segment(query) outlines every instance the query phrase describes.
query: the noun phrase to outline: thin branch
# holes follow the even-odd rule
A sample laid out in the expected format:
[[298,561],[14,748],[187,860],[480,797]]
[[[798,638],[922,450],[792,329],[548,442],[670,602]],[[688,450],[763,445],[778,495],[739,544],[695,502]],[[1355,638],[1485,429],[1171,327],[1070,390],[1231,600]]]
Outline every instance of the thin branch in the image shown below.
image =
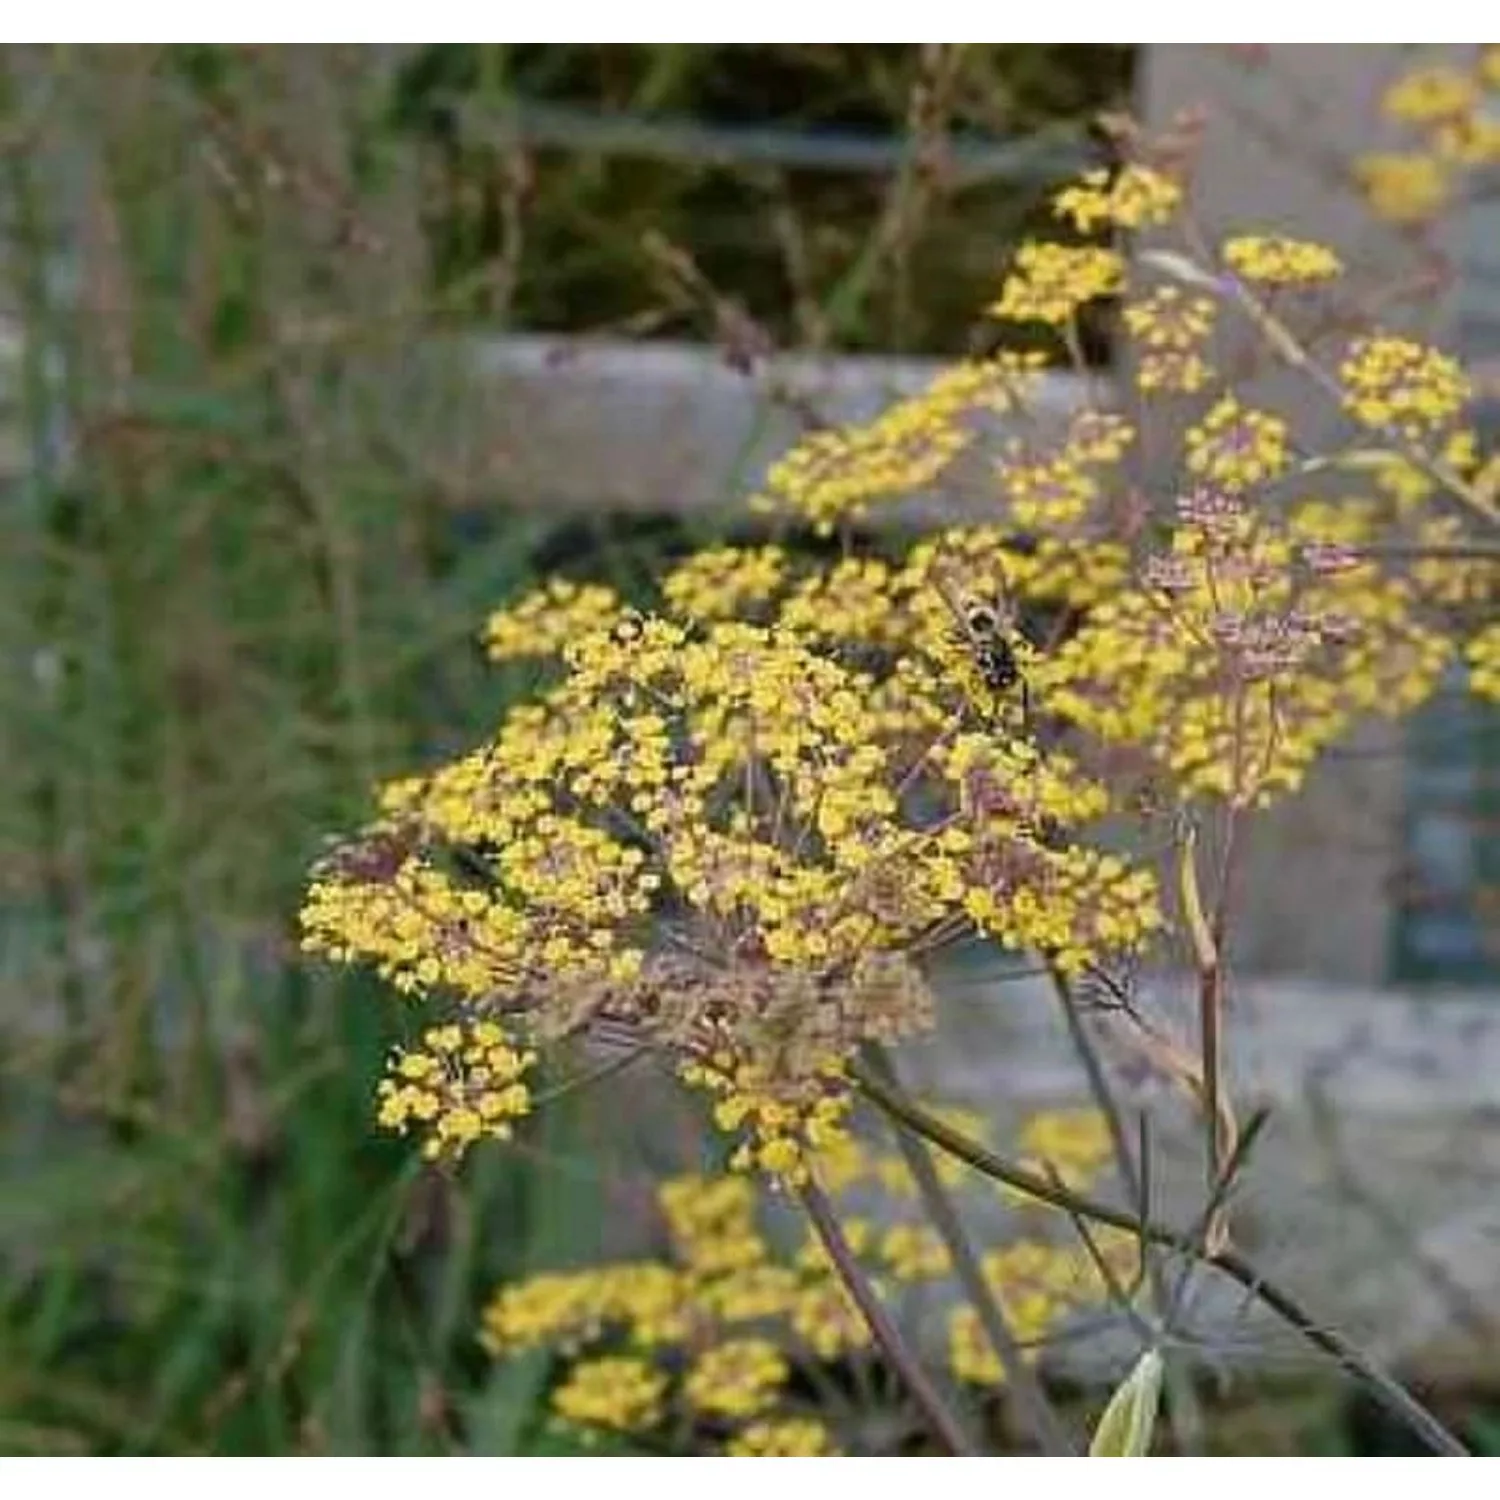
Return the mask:
[[601,1063],[595,1067],[577,1074],[534,1096],[531,1102],[533,1110],[556,1101],[570,1094],[593,1086],[625,1070],[646,1056],[651,1050],[648,1044],[641,1043]]
[[1257,1138],[1269,1119],[1269,1111],[1261,1108],[1253,1114],[1222,1167],[1205,1203],[1186,1238],[1193,1247],[1192,1258],[1185,1261],[1182,1273],[1165,1315],[1166,1326],[1172,1327],[1182,1310],[1193,1263],[1212,1260],[1215,1242],[1214,1227],[1220,1213],[1239,1177]]
[[[1214,283],[1235,301],[1264,338],[1269,346],[1285,363],[1306,376],[1341,410],[1345,410],[1347,393],[1335,377],[1314,360],[1299,341],[1244,280],[1236,277],[1225,277]],[[1493,499],[1462,478],[1447,462],[1424,451],[1419,444],[1412,442],[1394,421],[1366,424],[1420,471],[1492,524],[1500,521],[1500,509]],[[1188,231],[1199,256],[1203,258],[1207,245],[1194,225]]]
[[957,1131],[895,1089],[857,1068],[853,1074],[858,1088],[878,1106],[935,1145],[984,1174],[1054,1206],[1115,1227],[1142,1234],[1153,1243],[1194,1257],[1231,1277],[1314,1346],[1330,1356],[1346,1372],[1363,1382],[1382,1406],[1408,1426],[1435,1453],[1446,1456],[1469,1456],[1459,1440],[1407,1390],[1336,1331],[1320,1326],[1290,1294],[1272,1282],[1238,1252],[1226,1248],[1212,1255],[1185,1233],[1154,1223],[1139,1223],[1133,1214],[1051,1183],[1043,1177],[1005,1159]]
[[1214,1218],[1219,1212],[1242,1172],[1258,1136],[1269,1120],[1270,1111],[1263,1107],[1252,1114],[1243,1131],[1237,1138],[1229,1156],[1223,1164],[1202,1211],[1190,1234],[1191,1240],[1205,1253],[1212,1241],[1211,1229]]
[[974,1447],[959,1426],[922,1365],[904,1339],[853,1252],[839,1224],[835,1210],[823,1189],[811,1178],[797,1189],[799,1198],[840,1279],[857,1306],[878,1346],[896,1371],[943,1446],[954,1456],[977,1456]]
[[[1138,1133],[1137,1158],[1140,1164],[1139,1196],[1137,1202],[1138,1223],[1137,1232],[1152,1219],[1153,1181],[1151,1175],[1151,1152],[1150,1121],[1147,1112],[1143,1109],[1138,1116]],[[1148,1242],[1144,1234],[1140,1234],[1140,1252],[1144,1264],[1147,1254]]]
[[[1138,1227],[1150,1219],[1150,1180],[1149,1141],[1146,1115],[1141,1115],[1137,1151],[1132,1152],[1122,1112],[1097,1047],[1081,1015],[1078,1000],[1069,981],[1055,966],[1049,963],[1049,974],[1076,1052],[1082,1064],[1096,1105],[1105,1119],[1122,1182],[1131,1201],[1136,1205],[1140,1264],[1159,1317],[1165,1318],[1170,1299],[1162,1270],[1151,1253],[1152,1248]],[[1087,1243],[1082,1223],[1075,1218],[1075,1228]]]
[[[916,1134],[892,1122],[897,1144],[911,1172],[926,1213],[948,1249],[958,1280],[974,1309],[999,1360],[1027,1427],[1048,1456],[1075,1456],[1076,1451],[1063,1424],[1048,1399],[1006,1317],[999,1299],[991,1288],[950,1195],[940,1179],[926,1143]],[[895,1087],[899,1086],[885,1050],[871,1043],[864,1049],[868,1067]]]
[[1121,1112],[1098,1051],[1080,1016],[1076,997],[1067,979],[1053,963],[1048,962],[1047,971],[1066,1023],[1072,1045],[1083,1067],[1094,1102],[1105,1120],[1121,1179],[1131,1200],[1138,1203],[1142,1201],[1141,1174],[1128,1141]]
[[[1149,1346],[1157,1342],[1157,1333],[1135,1307],[1135,1296],[1142,1283],[1139,1277],[1132,1288],[1125,1287],[1089,1228],[1087,1220],[1073,1208],[1067,1208],[1066,1212],[1076,1234],[1115,1307],[1122,1313],[1140,1338]],[[1050,1163],[1044,1163],[1049,1181],[1057,1188],[1067,1189],[1056,1167]]]

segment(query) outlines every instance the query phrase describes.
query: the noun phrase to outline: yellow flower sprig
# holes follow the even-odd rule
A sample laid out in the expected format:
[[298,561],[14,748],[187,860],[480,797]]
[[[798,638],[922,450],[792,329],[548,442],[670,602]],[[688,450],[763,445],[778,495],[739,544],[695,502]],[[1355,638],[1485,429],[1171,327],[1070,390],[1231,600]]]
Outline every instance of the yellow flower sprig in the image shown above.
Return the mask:
[[[568,1362],[550,1397],[554,1415],[585,1432],[650,1434],[676,1413],[714,1433],[726,1453],[737,1456],[819,1456],[839,1451],[829,1423],[800,1412],[789,1388],[798,1362],[827,1360],[870,1349],[870,1336],[820,1241],[812,1232],[790,1253],[766,1233],[763,1193],[743,1175],[670,1177],[656,1191],[669,1249],[659,1258],[610,1263],[571,1272],[543,1271],[499,1287],[482,1315],[481,1342],[496,1359],[550,1347]],[[911,1221],[900,1156],[845,1135],[814,1155],[819,1180],[837,1180],[844,1233],[854,1252],[879,1268],[875,1283],[888,1288],[918,1284],[951,1300],[957,1293],[946,1248],[930,1226]],[[984,1257],[986,1280],[1013,1313],[1030,1359],[1037,1359],[1053,1329],[1108,1297],[1108,1287],[1083,1249],[1038,1238],[1034,1233]],[[1105,1163],[1097,1144],[1107,1133],[1097,1114],[1080,1110],[1033,1116],[1020,1132],[1023,1145],[1078,1188],[1087,1188]],[[991,1388],[1004,1382],[1003,1372],[970,1308],[952,1305],[949,1310],[949,1360],[955,1378]],[[871,1193],[883,1194],[888,1227],[878,1235],[870,1219],[850,1209],[857,1198],[868,1206]],[[1100,1240],[1124,1276],[1132,1270],[1129,1235]],[[941,1112],[980,1134],[965,1110]]]

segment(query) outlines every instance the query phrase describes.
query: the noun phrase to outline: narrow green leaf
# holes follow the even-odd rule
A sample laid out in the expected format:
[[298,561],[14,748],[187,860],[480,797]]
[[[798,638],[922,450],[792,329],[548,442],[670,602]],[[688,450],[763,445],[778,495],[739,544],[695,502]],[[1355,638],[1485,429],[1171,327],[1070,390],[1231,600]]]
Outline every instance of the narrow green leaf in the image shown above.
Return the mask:
[[1182,842],[1179,869],[1180,891],[1184,915],[1194,947],[1196,961],[1200,972],[1209,972],[1218,966],[1218,953],[1211,929],[1205,915],[1196,870],[1196,830],[1189,827]]
[[1191,285],[1217,290],[1220,285],[1214,276],[1185,255],[1175,252],[1163,250],[1148,250],[1141,252],[1139,259],[1161,271],[1178,281]]
[[1154,1431],[1162,1383],[1163,1363],[1159,1350],[1151,1349],[1144,1352],[1131,1372],[1115,1391],[1100,1419],[1089,1449],[1090,1457],[1148,1456]]

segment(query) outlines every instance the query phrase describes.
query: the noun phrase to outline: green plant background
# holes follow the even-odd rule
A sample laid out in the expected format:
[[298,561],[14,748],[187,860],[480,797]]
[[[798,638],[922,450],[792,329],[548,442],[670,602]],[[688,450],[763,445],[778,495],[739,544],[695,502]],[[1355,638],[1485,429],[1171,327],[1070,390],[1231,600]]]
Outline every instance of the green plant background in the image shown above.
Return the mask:
[[[484,670],[474,638],[487,609],[557,561],[635,589],[684,528],[577,516],[560,528],[421,437],[412,402],[464,407],[460,362],[423,364],[423,390],[409,385],[412,343],[447,331],[511,327],[715,338],[736,307],[779,343],[957,352],[1006,252],[1038,206],[1036,182],[937,192],[901,208],[895,246],[879,241],[895,174],[821,173],[519,149],[491,129],[520,98],[641,116],[900,136],[932,60],[913,47],[651,47],[6,49],[0,52],[0,308],[8,317],[0,555],[0,890],[5,930],[0,965],[0,1451],[24,1453],[483,1453],[571,1451],[542,1418],[545,1365],[488,1366],[474,1338],[478,1308],[499,1276],[567,1260],[608,1210],[606,1172],[588,1148],[589,1093],[558,1102],[517,1151],[480,1153],[457,1179],[419,1170],[407,1145],[373,1132],[368,1098],[384,1052],[412,1021],[380,986],[298,962],[292,921],[304,873],[326,834],[361,817],[369,785],[474,738],[526,684],[518,673]],[[939,79],[943,120],[955,130],[1009,137],[1125,102],[1132,54],[1123,47],[972,47]],[[661,246],[686,254],[697,278],[672,277]]]

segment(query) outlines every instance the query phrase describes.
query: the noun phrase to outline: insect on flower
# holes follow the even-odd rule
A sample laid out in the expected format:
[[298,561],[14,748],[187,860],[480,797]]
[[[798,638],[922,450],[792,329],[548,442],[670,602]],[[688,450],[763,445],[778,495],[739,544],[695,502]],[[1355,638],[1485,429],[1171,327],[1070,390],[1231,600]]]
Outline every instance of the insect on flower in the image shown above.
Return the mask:
[[966,648],[985,686],[993,693],[1001,694],[1019,686],[1023,712],[1029,714],[1027,688],[1016,647],[1019,630],[1003,576],[1001,590],[997,595],[986,595],[958,586],[951,577],[940,570],[934,576],[934,582],[957,626],[960,643]]

